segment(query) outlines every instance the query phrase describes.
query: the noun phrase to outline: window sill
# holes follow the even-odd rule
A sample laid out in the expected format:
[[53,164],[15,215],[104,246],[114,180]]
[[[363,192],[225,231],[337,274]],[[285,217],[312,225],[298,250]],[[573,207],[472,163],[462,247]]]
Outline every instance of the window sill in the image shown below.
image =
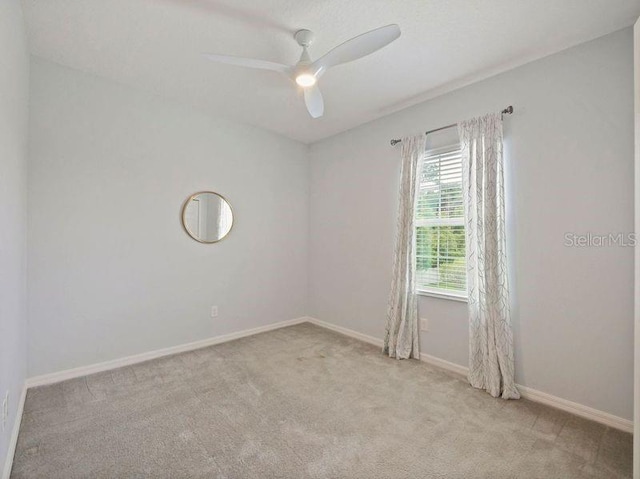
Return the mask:
[[437,292],[433,291],[417,290],[416,293],[420,296],[432,297],[449,300],[461,302],[468,302],[468,298],[465,296],[458,295],[451,293]]

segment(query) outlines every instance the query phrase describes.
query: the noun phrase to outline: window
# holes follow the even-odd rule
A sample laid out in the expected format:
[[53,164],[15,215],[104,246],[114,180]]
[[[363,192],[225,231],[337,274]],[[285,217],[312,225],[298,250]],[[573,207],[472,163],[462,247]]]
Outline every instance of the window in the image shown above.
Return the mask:
[[462,187],[462,167],[460,146],[456,146],[427,151],[423,160],[421,169],[415,219],[416,235],[416,275],[418,291],[432,295],[463,299],[467,296],[466,283],[465,229]]

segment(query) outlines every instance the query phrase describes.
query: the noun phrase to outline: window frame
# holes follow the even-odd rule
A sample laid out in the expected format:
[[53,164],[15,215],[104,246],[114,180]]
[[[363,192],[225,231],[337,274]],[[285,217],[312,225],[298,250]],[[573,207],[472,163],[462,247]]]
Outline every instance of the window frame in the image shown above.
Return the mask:
[[[468,302],[468,291],[461,292],[440,288],[432,287],[426,288],[416,282],[416,294],[423,296],[462,302]],[[464,217],[456,218],[430,219],[416,219],[414,215],[414,235],[417,239],[417,228],[422,227],[445,226],[463,226],[466,235],[466,223]],[[426,159],[433,156],[456,152],[461,150],[459,143],[442,147],[426,150],[420,161],[420,173]],[[466,264],[466,241],[465,243],[465,266]],[[417,190],[419,193],[419,185]]]

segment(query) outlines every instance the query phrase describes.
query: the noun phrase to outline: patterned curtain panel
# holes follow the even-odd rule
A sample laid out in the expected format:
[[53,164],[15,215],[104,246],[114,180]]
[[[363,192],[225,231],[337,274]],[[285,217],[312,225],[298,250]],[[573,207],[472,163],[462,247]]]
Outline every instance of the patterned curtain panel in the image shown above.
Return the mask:
[[467,249],[467,281],[470,330],[469,381],[473,387],[484,389],[495,397],[500,396],[505,399],[518,399],[520,395],[515,385],[513,339],[510,321],[506,255],[505,212],[503,167],[503,138],[501,113],[496,113],[462,122],[458,125],[463,157],[463,189],[465,209]]
[[424,134],[416,136],[403,138],[401,152],[402,160],[399,209],[395,250],[393,277],[388,309],[386,331],[383,352],[398,359],[414,358],[419,359],[419,335],[417,305],[417,299],[415,291],[415,278],[416,274],[415,265],[416,247],[414,223],[414,212],[416,200],[417,184],[421,159],[424,154],[426,138]]

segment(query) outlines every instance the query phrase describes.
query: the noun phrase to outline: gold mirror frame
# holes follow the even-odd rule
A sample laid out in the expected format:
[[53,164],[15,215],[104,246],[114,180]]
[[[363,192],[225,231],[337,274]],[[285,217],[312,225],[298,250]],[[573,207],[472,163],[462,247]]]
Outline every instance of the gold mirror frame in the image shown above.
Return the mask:
[[[183,228],[187,235],[196,241],[203,244],[213,244],[221,241],[228,237],[233,228],[235,221],[235,215],[232,206],[226,197],[217,192],[204,190],[206,191],[199,191],[189,196],[182,205],[181,220]],[[205,241],[195,236],[188,228],[185,220],[185,216],[187,207],[192,200],[198,196],[204,194],[212,194],[217,196],[223,200],[228,206],[231,213],[231,224],[227,233],[219,239],[211,241]]]

